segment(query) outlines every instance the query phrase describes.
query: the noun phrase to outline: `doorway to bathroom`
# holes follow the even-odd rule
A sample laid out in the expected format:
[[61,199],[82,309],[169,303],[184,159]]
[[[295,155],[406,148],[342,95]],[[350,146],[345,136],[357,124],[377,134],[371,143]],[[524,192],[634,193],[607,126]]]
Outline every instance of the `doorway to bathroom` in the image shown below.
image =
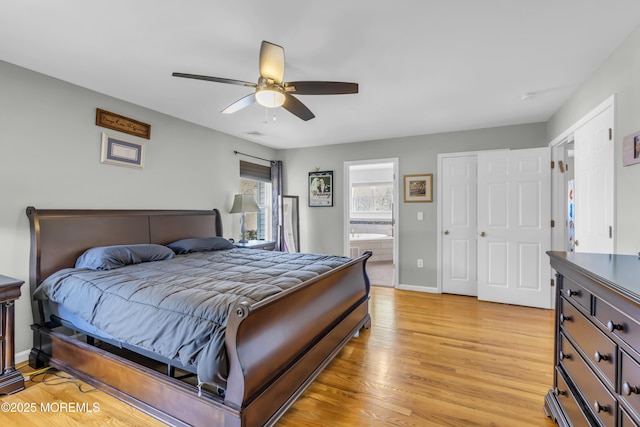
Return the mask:
[[397,180],[398,158],[378,159],[345,162],[344,167],[345,175],[344,252],[349,257],[356,257],[369,250],[373,254],[366,264],[367,274],[372,285],[378,286],[395,287],[398,282],[398,276],[396,267],[397,251],[398,184]]

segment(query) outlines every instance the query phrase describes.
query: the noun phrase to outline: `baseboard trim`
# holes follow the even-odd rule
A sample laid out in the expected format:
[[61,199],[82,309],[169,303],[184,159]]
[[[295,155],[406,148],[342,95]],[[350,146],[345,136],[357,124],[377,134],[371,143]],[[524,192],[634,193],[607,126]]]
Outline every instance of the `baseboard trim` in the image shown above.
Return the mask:
[[396,288],[402,290],[407,290],[420,292],[433,293],[441,293],[437,288],[437,287],[413,285],[409,285],[399,284]]
[[30,349],[15,354],[15,364],[17,365],[28,361],[29,359],[29,355],[31,351],[31,349]]

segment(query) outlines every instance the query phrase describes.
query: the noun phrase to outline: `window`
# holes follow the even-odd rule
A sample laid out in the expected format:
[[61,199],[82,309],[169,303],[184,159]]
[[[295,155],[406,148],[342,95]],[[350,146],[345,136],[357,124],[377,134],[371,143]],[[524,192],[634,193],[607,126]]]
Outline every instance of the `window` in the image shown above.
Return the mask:
[[240,161],[240,193],[245,194],[253,194],[257,203],[261,209],[259,213],[245,213],[246,239],[251,240],[259,239],[272,240],[272,208],[271,204],[272,196],[272,186],[270,180],[270,167],[259,165],[244,161]]
[[262,239],[271,240],[271,184],[269,183],[244,178],[240,178],[240,192],[244,194],[253,194],[257,202],[261,209],[258,213],[245,213],[245,222],[247,231],[246,238],[250,240]]
[[392,210],[393,197],[393,183],[368,183],[366,184],[354,184],[352,187],[352,201],[351,212],[356,214],[360,213],[391,214]]

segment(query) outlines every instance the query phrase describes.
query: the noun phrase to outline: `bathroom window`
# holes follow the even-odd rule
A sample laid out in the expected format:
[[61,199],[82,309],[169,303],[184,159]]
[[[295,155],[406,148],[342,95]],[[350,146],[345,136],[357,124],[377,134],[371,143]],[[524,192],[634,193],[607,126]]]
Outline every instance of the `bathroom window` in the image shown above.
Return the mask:
[[392,201],[393,203],[392,191],[393,187],[392,183],[378,183],[374,184],[369,183],[365,184],[356,184],[352,186],[352,200],[351,213],[386,213],[390,214],[392,210]]

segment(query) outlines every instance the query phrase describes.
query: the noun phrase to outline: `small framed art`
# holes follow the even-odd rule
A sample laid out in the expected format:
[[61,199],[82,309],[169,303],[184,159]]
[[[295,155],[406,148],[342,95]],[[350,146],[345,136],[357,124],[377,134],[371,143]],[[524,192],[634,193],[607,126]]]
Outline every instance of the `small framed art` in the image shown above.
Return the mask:
[[640,163],[640,131],[631,134],[626,136],[623,140],[623,166],[628,166]]
[[404,175],[404,202],[433,202],[432,191],[432,180],[433,174],[414,174],[410,175]]
[[309,172],[308,182],[309,190],[309,207],[322,207],[333,206],[333,171],[319,171],[317,172]]
[[132,141],[102,133],[101,159],[101,163],[130,167],[134,168],[143,169],[144,163],[144,143]]

